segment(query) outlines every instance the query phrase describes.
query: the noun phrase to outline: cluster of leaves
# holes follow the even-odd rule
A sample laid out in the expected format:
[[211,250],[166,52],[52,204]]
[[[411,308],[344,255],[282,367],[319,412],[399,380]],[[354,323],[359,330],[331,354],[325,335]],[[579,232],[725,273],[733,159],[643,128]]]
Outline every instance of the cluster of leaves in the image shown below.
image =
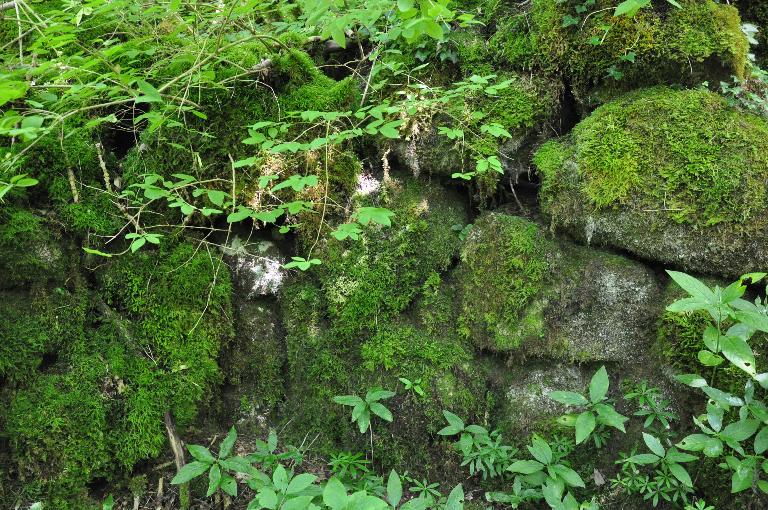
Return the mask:
[[334,475],[322,485],[316,475],[309,473],[298,473],[296,468],[301,465],[301,457],[289,452],[291,464],[283,465],[289,458],[275,453],[277,438],[273,431],[270,435],[266,452],[263,444],[256,453],[241,456],[233,455],[233,448],[237,439],[237,432],[232,428],[220,445],[217,457],[205,446],[191,445],[186,447],[195,460],[184,466],[170,482],[176,485],[185,484],[207,473],[208,481],[207,497],[211,497],[219,491],[233,497],[237,496],[239,484],[246,484],[255,495],[248,504],[248,510],[394,510],[398,509],[407,510],[462,510],[464,506],[464,493],[461,485],[455,486],[448,496],[444,497],[432,486],[428,495],[423,492],[410,499],[405,500],[401,476],[394,469],[389,476],[383,494],[377,495],[366,489],[351,490],[343,481],[350,469],[367,472],[367,468],[360,458],[353,456],[344,460],[337,458],[332,467]]
[[479,425],[466,425],[461,418],[446,410],[442,411],[449,424],[437,433],[444,436],[460,436],[454,447],[465,457],[461,465],[468,465],[471,474],[481,473],[483,479],[490,478],[500,478],[504,480],[512,480],[512,492],[487,492],[486,499],[490,502],[502,503],[517,508],[527,503],[544,501],[552,508],[558,510],[594,510],[598,508],[597,503],[589,502],[579,503],[571,492],[571,488],[584,488],[585,484],[580,476],[569,464],[566,457],[572,448],[553,448],[551,444],[542,437],[532,436],[530,444],[525,447],[533,459],[521,459],[517,457],[520,452],[517,448],[503,443],[501,435],[496,431],[491,432]]

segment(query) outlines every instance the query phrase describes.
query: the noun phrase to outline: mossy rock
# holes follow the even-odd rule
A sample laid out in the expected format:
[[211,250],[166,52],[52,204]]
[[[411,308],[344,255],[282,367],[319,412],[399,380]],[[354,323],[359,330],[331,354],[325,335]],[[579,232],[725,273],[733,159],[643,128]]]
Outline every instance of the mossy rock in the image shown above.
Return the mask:
[[225,389],[230,389],[226,393],[226,407],[222,410],[226,415],[226,420],[248,424],[252,421],[273,411],[285,396],[284,380],[285,350],[278,311],[279,307],[274,299],[262,297],[250,300],[237,299],[235,307],[235,332],[233,341],[224,347],[219,358],[219,363],[224,374]]
[[216,361],[221,345],[232,337],[231,285],[225,263],[197,250],[193,244],[168,242],[162,249],[117,258],[102,266],[97,274],[95,291],[86,287],[84,278],[77,270],[70,274],[66,285],[49,290],[38,285],[25,296],[14,290],[19,299],[1,307],[0,314],[15,316],[10,325],[3,326],[1,332],[14,335],[8,360],[24,354],[25,358],[14,366],[3,364],[0,372],[8,383],[0,392],[3,405],[0,419],[6,432],[13,460],[11,466],[24,497],[43,500],[55,508],[74,509],[86,508],[87,485],[97,478],[110,479],[130,471],[138,462],[158,456],[166,447],[165,412],[171,412],[182,430],[194,420],[201,405],[208,402],[221,378]]
[[634,17],[612,16],[616,4],[605,0],[599,0],[582,13],[576,9],[584,2],[551,0],[534,0],[520,9],[499,8],[497,32],[492,36],[490,46],[496,54],[496,63],[514,68],[533,69],[546,74],[563,75],[573,88],[576,99],[586,106],[602,101],[599,96],[612,95],[619,91],[640,86],[679,83],[693,85],[708,80],[716,83],[720,80],[728,81],[731,75],[743,76],[747,59],[748,43],[740,28],[741,20],[735,7],[708,0],[684,0],[680,10],[662,3],[640,10]]
[[455,226],[465,226],[468,219],[465,201],[455,192],[405,176],[400,179],[394,178],[384,182],[378,195],[361,196],[356,200],[360,205],[385,207],[394,212],[391,228],[372,224],[366,227],[361,239],[338,241],[329,236],[323,243],[319,256],[324,262],[316,269],[335,334],[350,338],[361,332],[374,331],[378,323],[396,316],[408,306],[432,272],[445,272],[457,254],[460,242]]
[[26,209],[6,207],[0,210],[0,289],[16,286],[24,286],[49,282],[61,284],[64,280],[65,271],[68,265],[66,249],[55,237],[55,231],[51,223],[44,218]]
[[[557,110],[557,90],[553,90],[551,84],[521,74],[499,73],[494,83],[508,82],[508,87],[499,89],[497,95],[470,94],[460,100],[447,104],[448,112],[427,112],[411,121],[407,127],[403,139],[399,141],[388,141],[383,148],[391,150],[397,161],[417,176],[423,173],[448,181],[454,173],[470,172],[475,170],[477,158],[498,157],[505,172],[515,181],[520,174],[527,172],[531,149],[544,136],[546,123],[551,120]],[[502,177],[499,173],[491,171],[476,177],[475,182],[479,189],[480,198],[486,198],[496,192],[496,186]],[[497,138],[481,130],[482,125],[499,124],[510,134],[511,138]],[[441,127],[462,128],[465,136],[452,140],[438,132]]]
[[654,323],[658,313],[659,288],[653,272],[639,264],[622,257],[550,239],[542,227],[523,218],[499,213],[488,213],[476,221],[462,248],[461,260],[454,275],[462,309],[458,323],[459,331],[479,348],[507,354],[510,364],[520,364],[527,358],[551,358],[569,361],[629,361],[654,338]]
[[768,123],[765,119],[729,108],[724,99],[715,94],[700,90],[674,90],[666,88],[653,88],[632,93],[601,107],[574,128],[570,137],[542,145],[534,159],[542,180],[540,195],[542,207],[554,226],[567,231],[583,242],[626,250],[642,258],[691,271],[732,277],[768,266],[768,255],[763,248],[766,240],[768,197]]
[[[329,240],[318,252],[323,263],[311,272],[286,283],[280,297],[287,352],[287,396],[283,413],[289,424],[289,433],[298,440],[309,430],[323,433],[316,447],[327,454],[343,446],[365,452],[367,437],[359,433],[349,417],[350,410],[332,402],[334,395],[363,394],[377,386],[399,393],[384,403],[395,415],[392,424],[373,418],[375,457],[383,466],[454,475],[458,467],[440,446],[435,446],[429,437],[444,426],[443,408],[478,420],[488,407],[485,369],[473,361],[471,346],[457,337],[454,330],[443,334],[433,323],[438,320],[438,307],[424,295],[439,285],[440,275],[447,270],[457,252],[460,240],[452,225],[465,223],[467,216],[459,198],[441,187],[405,178],[384,183],[379,196],[358,198],[362,203],[388,207],[395,212],[391,227],[366,226],[359,240]],[[423,381],[424,397],[404,390],[397,377]],[[444,310],[447,324],[453,321],[451,310]],[[426,321],[434,327],[424,326],[427,309],[434,313]],[[425,314],[409,312],[415,306]]]

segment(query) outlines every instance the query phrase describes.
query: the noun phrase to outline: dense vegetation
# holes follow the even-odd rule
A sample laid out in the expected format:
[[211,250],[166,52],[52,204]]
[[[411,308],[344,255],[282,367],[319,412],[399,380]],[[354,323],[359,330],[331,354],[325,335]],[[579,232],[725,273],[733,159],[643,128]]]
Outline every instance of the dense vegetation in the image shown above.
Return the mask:
[[383,510],[670,508],[699,510],[768,507],[768,297],[768,154],[768,75],[764,70],[768,9],[758,0],[532,0],[520,3],[497,0],[160,0],[12,0],[0,8],[0,508]]

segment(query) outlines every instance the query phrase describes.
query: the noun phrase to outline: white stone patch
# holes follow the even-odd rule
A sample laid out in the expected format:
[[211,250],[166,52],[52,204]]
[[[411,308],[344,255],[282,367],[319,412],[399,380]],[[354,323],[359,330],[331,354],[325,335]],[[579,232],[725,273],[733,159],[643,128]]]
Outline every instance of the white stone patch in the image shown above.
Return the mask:
[[279,290],[283,280],[282,266],[286,260],[280,253],[275,244],[269,241],[261,241],[244,245],[237,236],[227,249],[227,254],[233,256],[232,267],[238,292],[245,294],[242,298],[249,299],[265,295],[276,294]]
[[358,175],[356,193],[365,196],[378,192],[381,188],[381,181],[377,179],[372,175],[367,173],[362,173]]

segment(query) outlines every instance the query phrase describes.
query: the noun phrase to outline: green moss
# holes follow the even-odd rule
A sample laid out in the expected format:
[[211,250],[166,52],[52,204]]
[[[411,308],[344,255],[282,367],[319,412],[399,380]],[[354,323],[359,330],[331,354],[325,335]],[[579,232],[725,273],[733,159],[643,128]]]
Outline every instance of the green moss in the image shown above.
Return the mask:
[[[688,0],[681,2],[683,9],[668,9],[657,6],[640,10],[634,17],[613,16],[614,3],[604,0],[597,1],[586,13],[578,14],[575,8],[583,2],[551,0],[534,0],[530,5],[504,16],[491,40],[497,62],[517,68],[535,68],[545,73],[566,74],[579,100],[586,101],[595,88],[623,89],[652,84],[681,82],[692,85],[704,80],[726,79],[731,75],[742,76],[745,69],[748,44],[741,30],[739,14],[734,7],[709,0]],[[578,25],[563,27],[563,20],[566,15],[579,19]],[[620,82],[609,76],[611,68],[623,74]],[[634,55],[634,60],[625,57],[630,54]]]
[[523,325],[518,321],[543,287],[549,265],[546,254],[550,247],[540,227],[522,218],[499,214],[486,214],[476,221],[466,240],[461,252],[461,264],[457,277],[461,299],[460,331],[465,336],[472,339],[478,347],[500,351],[509,351],[520,347],[526,333],[543,334],[536,319],[541,311],[530,314]]
[[330,239],[318,271],[336,334],[351,337],[362,331],[375,330],[376,324],[401,312],[413,299],[421,286],[433,271],[441,271],[447,268],[457,251],[459,239],[452,225],[466,223],[466,213],[459,199],[439,188],[408,179],[401,183],[392,180],[388,196],[381,197],[376,205],[390,208],[395,214],[392,228],[382,228],[372,225],[366,228],[366,233],[360,241],[338,241]]
[[383,369],[390,370],[397,368],[404,377],[430,379],[434,370],[446,369],[458,362],[467,359],[467,355],[457,343],[448,339],[441,339],[435,338],[409,325],[389,324],[383,326],[368,340],[361,345],[361,357],[365,368],[371,371]]
[[[555,216],[559,213],[562,193],[576,193],[593,208],[622,207],[645,210],[661,209],[666,216],[676,222],[704,226],[726,223],[738,228],[757,228],[763,222],[767,194],[763,184],[768,166],[768,124],[763,119],[730,109],[720,96],[704,91],[675,91],[663,88],[653,88],[633,93],[600,108],[574,128],[572,141],[552,142],[541,148],[534,159],[543,178],[542,198],[546,208]],[[574,163],[578,175],[573,175]]]
[[63,272],[65,268],[65,261],[61,246],[56,243],[52,235],[52,228],[45,220],[26,209],[9,208],[0,209],[0,288],[18,285],[28,285],[34,283],[43,283],[50,280],[63,280]]

